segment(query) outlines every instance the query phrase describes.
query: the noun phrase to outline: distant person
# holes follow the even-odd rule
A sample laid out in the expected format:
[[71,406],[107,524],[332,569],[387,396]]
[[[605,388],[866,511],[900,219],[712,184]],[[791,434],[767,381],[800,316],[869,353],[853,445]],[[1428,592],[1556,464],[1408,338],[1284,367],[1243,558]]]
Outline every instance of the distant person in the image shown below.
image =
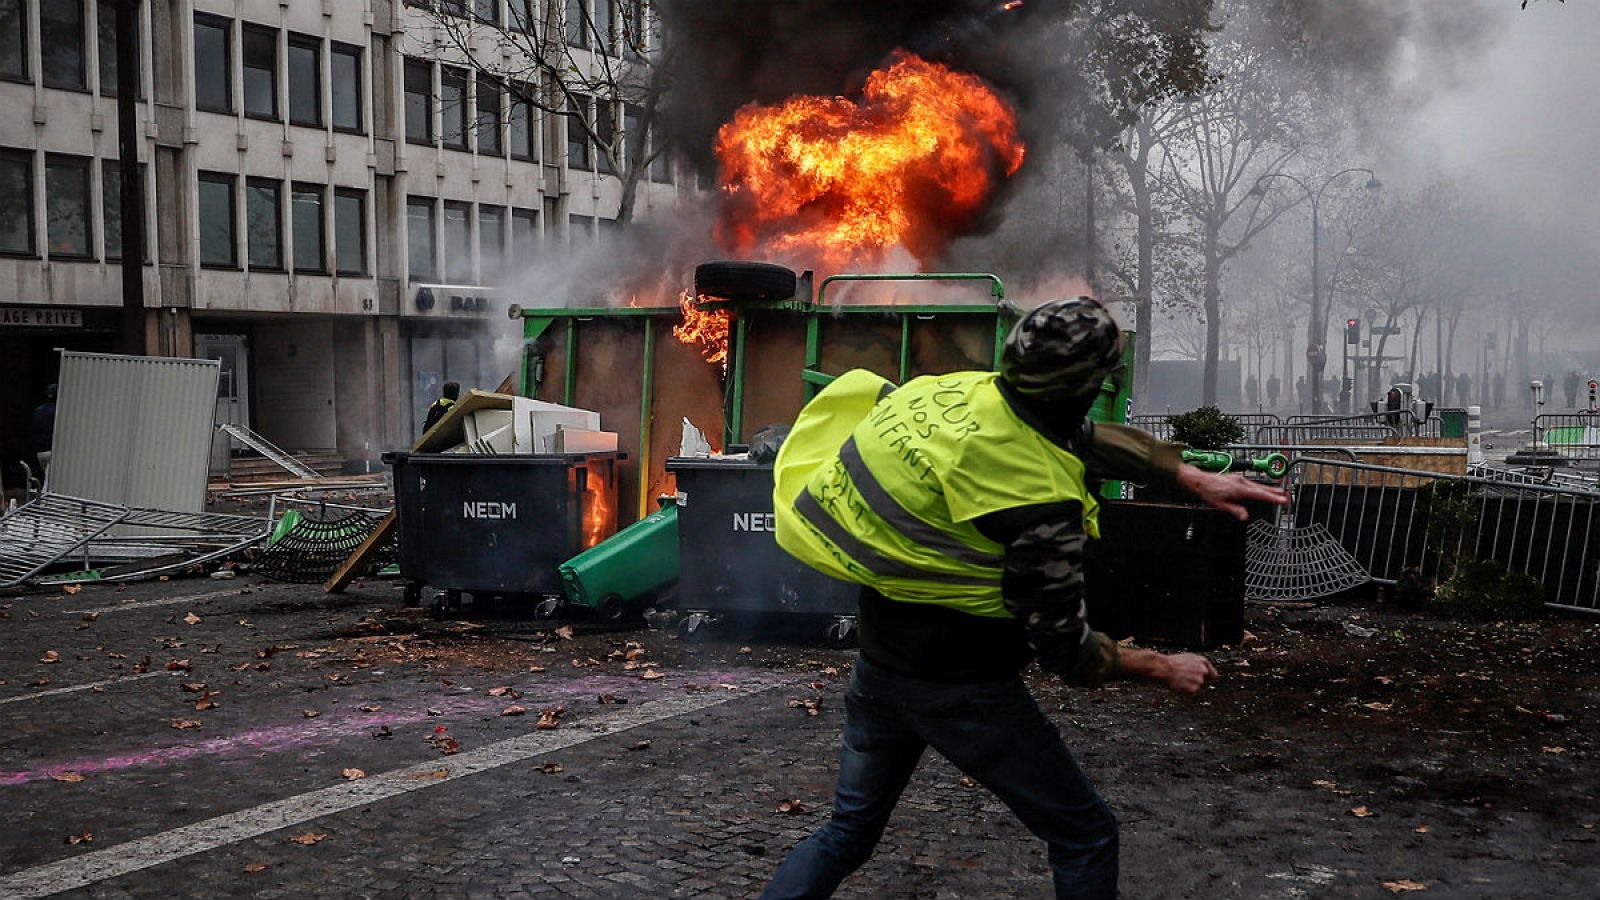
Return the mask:
[[1466,372],[1462,372],[1456,377],[1457,401],[1458,405],[1464,406],[1470,403],[1472,382],[1470,375]]
[[31,420],[31,437],[41,475],[46,471],[51,461],[53,445],[53,435],[56,413],[56,400],[58,388],[57,384],[49,384],[45,390],[45,401],[33,410]]
[[1246,380],[1245,389],[1247,402],[1247,406],[1253,408],[1258,406],[1259,396],[1259,385],[1256,376],[1252,374]]
[[1297,377],[1295,388],[1297,400],[1297,405],[1300,412],[1305,412],[1309,401],[1308,387],[1304,374]]
[[428,408],[422,433],[426,434],[439,420],[443,418],[456,403],[460,393],[460,386],[458,382],[451,381],[444,383],[441,389],[441,396]]
[[1581,377],[1576,369],[1572,369],[1563,377],[1563,386],[1566,398],[1566,407],[1574,409],[1578,406],[1577,398]]
[[1280,393],[1281,385],[1279,377],[1274,373],[1267,379],[1267,394],[1269,406],[1275,410],[1278,405],[1278,398]]
[[1496,372],[1493,378],[1493,400],[1492,404],[1493,408],[1498,409],[1504,405],[1505,389],[1505,377],[1503,372]]

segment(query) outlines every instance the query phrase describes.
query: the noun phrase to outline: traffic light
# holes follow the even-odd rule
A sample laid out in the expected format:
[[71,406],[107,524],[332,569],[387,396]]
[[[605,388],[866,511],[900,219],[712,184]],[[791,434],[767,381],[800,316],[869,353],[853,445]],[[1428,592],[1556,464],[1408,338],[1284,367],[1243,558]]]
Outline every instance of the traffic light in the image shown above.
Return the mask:
[[1346,323],[1346,343],[1352,345],[1356,345],[1360,343],[1360,323],[1358,319],[1354,318],[1349,318]]

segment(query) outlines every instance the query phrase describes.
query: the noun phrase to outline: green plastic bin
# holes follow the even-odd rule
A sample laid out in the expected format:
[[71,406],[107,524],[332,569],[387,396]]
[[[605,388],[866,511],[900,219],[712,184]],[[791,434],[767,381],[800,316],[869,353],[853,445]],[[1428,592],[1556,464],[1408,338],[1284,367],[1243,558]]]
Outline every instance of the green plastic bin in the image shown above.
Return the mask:
[[617,620],[634,611],[644,597],[677,581],[679,576],[678,503],[669,502],[656,512],[638,521],[604,541],[570,559],[559,567],[561,582],[569,605],[588,608],[603,619]]

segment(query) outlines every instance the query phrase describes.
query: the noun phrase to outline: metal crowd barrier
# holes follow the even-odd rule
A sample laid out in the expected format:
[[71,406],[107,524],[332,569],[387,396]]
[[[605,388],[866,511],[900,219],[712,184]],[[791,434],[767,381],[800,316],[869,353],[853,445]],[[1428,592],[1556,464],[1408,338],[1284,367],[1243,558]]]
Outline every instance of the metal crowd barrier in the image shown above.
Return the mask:
[[1292,505],[1279,513],[1275,531],[1280,541],[1300,533],[1322,529],[1376,582],[1394,584],[1407,572],[1426,579],[1437,574],[1440,543],[1453,541],[1456,556],[1500,563],[1510,570],[1540,579],[1547,607],[1600,614],[1600,524],[1597,520],[1600,490],[1534,483],[1497,475],[1449,475],[1341,460],[1300,458],[1293,461],[1285,481],[1292,493]]
[[1534,449],[1547,449],[1556,451],[1569,458],[1587,460],[1600,459],[1600,413],[1581,412],[1573,413],[1540,414],[1534,418]]
[[[1128,424],[1142,429],[1163,440],[1171,440],[1172,428],[1169,414],[1142,414],[1128,417]],[[1262,427],[1282,424],[1282,420],[1275,414],[1255,412],[1256,413],[1223,413],[1238,422],[1244,429],[1247,435]]]
[[1284,424],[1263,426],[1254,433],[1253,444],[1270,444],[1282,447],[1293,447],[1330,441],[1354,441],[1375,444],[1400,436],[1400,432],[1395,426],[1362,422],[1358,423],[1335,422],[1290,422]]

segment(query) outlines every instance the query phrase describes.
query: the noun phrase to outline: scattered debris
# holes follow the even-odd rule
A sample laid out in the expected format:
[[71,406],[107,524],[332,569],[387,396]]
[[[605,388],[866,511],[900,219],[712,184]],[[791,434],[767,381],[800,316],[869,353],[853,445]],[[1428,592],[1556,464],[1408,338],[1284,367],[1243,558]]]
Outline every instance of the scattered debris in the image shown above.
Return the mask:
[[542,709],[535,727],[541,730],[552,730],[560,727],[560,719],[567,711],[565,707],[559,706]]
[[1375,637],[1380,633],[1378,629],[1363,627],[1346,621],[1343,625],[1343,630],[1349,635],[1353,637],[1365,639]]
[[93,838],[92,832],[88,831],[67,836],[65,840],[68,845],[77,845],[92,842]]
[[357,780],[367,778],[367,773],[361,769],[352,767],[343,769],[341,774],[347,780]]
[[776,808],[777,812],[793,815],[803,814],[809,811],[807,807],[798,799],[786,799],[779,803]]
[[1429,890],[1428,885],[1408,879],[1400,879],[1402,880],[1384,882],[1382,886],[1391,893],[1398,894],[1406,892],[1425,891]]
[[289,840],[297,844],[308,846],[313,845],[323,840],[328,837],[327,833],[317,833],[308,831],[302,834],[290,837]]
[[182,730],[200,727],[202,724],[199,720],[185,719],[175,719],[171,721],[170,726],[175,729]]
[[50,664],[57,663],[61,660],[59,654],[56,650],[47,650],[43,655],[39,662],[45,664]]
[[69,783],[78,783],[85,780],[85,776],[79,773],[71,771],[63,771],[51,774],[51,779],[55,781]]
[[520,705],[513,704],[502,710],[500,714],[502,717],[519,716],[528,712],[527,708]]

